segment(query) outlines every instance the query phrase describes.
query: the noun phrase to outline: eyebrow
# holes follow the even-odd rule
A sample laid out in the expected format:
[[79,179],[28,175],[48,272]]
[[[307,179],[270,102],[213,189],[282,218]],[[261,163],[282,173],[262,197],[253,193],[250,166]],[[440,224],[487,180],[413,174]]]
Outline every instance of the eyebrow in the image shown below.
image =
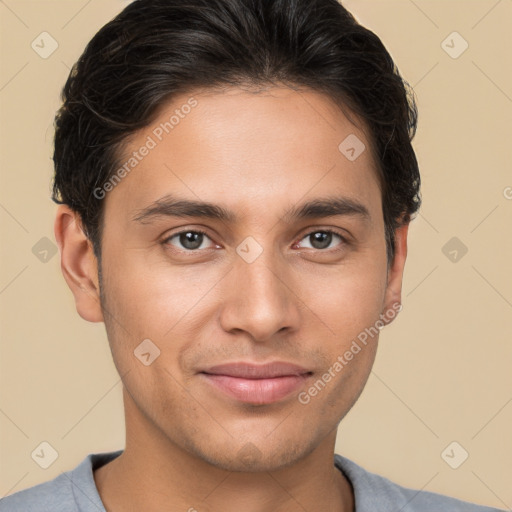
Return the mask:
[[[147,224],[161,217],[198,218],[205,218],[222,221],[228,223],[236,223],[237,215],[233,212],[213,203],[186,199],[180,199],[168,194],[140,210],[136,210],[133,221]],[[294,206],[285,212],[282,218],[286,223],[295,220],[320,218],[338,216],[347,216],[358,217],[365,221],[370,221],[371,217],[369,211],[365,205],[353,199],[345,197],[327,197],[312,200],[301,205]]]

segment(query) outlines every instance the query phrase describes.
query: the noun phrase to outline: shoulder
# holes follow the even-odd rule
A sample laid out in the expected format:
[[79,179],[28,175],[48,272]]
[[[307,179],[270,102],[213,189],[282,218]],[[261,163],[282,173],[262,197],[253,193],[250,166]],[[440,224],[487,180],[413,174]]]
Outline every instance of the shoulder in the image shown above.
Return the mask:
[[77,511],[73,494],[72,486],[70,480],[70,472],[62,473],[53,480],[39,484],[24,490],[19,491],[0,500],[0,512],[39,512],[48,511],[59,512],[63,511],[73,512]]
[[498,512],[500,509],[478,505],[432,492],[417,490],[401,486],[384,477],[366,470],[354,462],[340,455],[335,454],[335,464],[345,475],[353,486],[355,498],[356,512],[367,510],[379,510],[379,512],[395,512],[399,510],[403,512],[432,512],[436,511],[451,512]]
[[105,453],[90,454],[82,460],[80,464],[70,471],[64,472],[51,480],[20,491],[0,499],[0,512],[76,512],[89,510],[95,511],[104,510],[94,482],[93,469],[107,463],[123,451]]

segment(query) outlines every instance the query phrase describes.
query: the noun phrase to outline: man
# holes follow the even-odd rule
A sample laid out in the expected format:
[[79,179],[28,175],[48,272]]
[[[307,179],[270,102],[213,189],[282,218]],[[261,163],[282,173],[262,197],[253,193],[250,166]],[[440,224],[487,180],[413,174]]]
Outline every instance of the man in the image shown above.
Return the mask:
[[337,427],[362,392],[375,358],[379,331],[399,313],[409,223],[420,206],[418,165],[410,142],[416,129],[415,103],[379,38],[363,27],[335,0],[137,0],[97,33],[71,72],[63,92],[63,105],[56,118],[54,200],[59,204],[55,224],[63,274],[74,295],[78,314],[87,321],[105,323],[113,358],[122,380],[126,423],[126,448],[117,452],[89,455],[77,468],[48,482],[5,498],[0,505],[6,511],[273,511],[496,511],[432,493],[406,489],[334,453]]

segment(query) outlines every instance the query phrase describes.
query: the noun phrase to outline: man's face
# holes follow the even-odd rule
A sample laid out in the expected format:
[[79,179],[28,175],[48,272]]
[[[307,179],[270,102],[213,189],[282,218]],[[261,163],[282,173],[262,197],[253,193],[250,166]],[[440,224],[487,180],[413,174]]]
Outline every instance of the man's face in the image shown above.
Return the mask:
[[[232,88],[224,92],[203,91],[173,99],[149,127],[130,139],[121,161],[125,162],[143,146],[151,148],[105,198],[105,221],[102,242],[102,297],[103,315],[115,364],[124,378],[127,427],[141,436],[151,430],[153,437],[222,468],[237,471],[277,470],[310,453],[332,434],[361,392],[374,360],[378,335],[363,343],[341,370],[336,366],[361,332],[374,325],[392,304],[390,286],[400,286],[401,275],[388,282],[381,194],[368,140],[327,97],[312,91],[295,92],[283,87],[257,93]],[[278,361],[302,366],[301,374],[262,379],[236,377],[236,371],[251,371],[242,366],[217,371],[212,367],[233,363],[261,365]],[[206,217],[204,209],[191,216],[175,216],[172,209],[150,210],[157,200],[171,199],[175,201],[209,202],[231,213],[231,218]],[[305,202],[328,200],[345,200],[349,205],[339,215],[297,216]],[[337,147],[351,134],[367,147],[354,161],[361,146],[341,150]],[[182,108],[192,96],[196,102],[192,108]],[[162,129],[174,113],[173,128]]]

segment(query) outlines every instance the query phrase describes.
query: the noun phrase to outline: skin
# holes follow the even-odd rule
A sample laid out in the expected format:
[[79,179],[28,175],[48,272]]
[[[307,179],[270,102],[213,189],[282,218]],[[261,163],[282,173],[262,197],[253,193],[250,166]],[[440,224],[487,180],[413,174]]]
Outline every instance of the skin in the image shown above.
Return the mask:
[[[261,363],[278,360],[296,363],[313,372],[301,390],[307,390],[344,354],[355,338],[400,300],[406,252],[408,223],[396,231],[395,258],[387,263],[380,187],[368,139],[327,96],[314,91],[275,86],[258,92],[237,88],[195,91],[164,105],[153,124],[130,138],[124,157],[141,147],[155,128],[193,95],[199,104],[104,198],[105,220],[102,241],[102,283],[98,278],[98,264],[76,214],[66,206],[59,206],[55,226],[63,274],[74,295],[78,314],[90,322],[104,322],[116,367],[122,377],[126,424],[126,448],[122,455],[93,474],[106,510],[251,511],[354,510],[354,498],[351,484],[333,464],[337,426],[361,394],[375,359],[377,335],[306,405],[300,403],[295,394],[271,405],[253,405],[231,399],[204,382],[199,370],[234,360]],[[144,224],[132,218],[156,200],[170,193],[179,198],[212,202],[232,211],[237,217],[234,223],[199,217],[183,218],[162,216]],[[289,209],[311,199],[343,196],[362,203],[370,213],[367,220],[355,214],[309,219],[282,219]],[[337,147],[350,134],[355,134],[368,148],[354,161],[349,161]],[[133,355],[136,348],[147,337],[160,349],[160,356],[148,367]],[[174,234],[200,228],[208,233],[199,249],[187,249]],[[235,250],[250,235],[264,250],[256,260],[248,264]],[[334,234],[328,248],[319,248],[310,235],[329,228],[346,237],[347,243]]]

